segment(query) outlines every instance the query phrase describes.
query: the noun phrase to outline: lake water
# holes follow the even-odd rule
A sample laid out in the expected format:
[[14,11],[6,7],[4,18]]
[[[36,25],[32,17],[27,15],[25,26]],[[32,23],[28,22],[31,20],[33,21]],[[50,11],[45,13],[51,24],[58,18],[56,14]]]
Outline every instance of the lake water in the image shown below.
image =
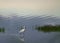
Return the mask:
[[17,35],[7,34],[0,34],[0,43],[24,43],[21,41],[20,40]]
[[20,39],[19,35],[20,36],[17,32],[17,34],[12,34],[0,33],[0,43],[60,43],[60,33],[58,32],[51,32],[49,33],[39,32],[35,30],[31,30],[31,29],[27,31],[26,31],[24,35],[25,41],[24,42],[20,40]]

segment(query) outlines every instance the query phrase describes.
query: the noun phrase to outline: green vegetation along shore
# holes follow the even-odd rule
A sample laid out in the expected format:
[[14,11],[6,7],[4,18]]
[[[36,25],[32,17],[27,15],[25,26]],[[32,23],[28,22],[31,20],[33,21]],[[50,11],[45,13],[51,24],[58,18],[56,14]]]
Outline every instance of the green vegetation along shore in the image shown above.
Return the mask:
[[5,32],[5,28],[0,28],[0,32]]
[[48,32],[60,32],[60,25],[54,25],[56,26],[50,25],[46,25],[42,26],[37,26],[35,29],[39,31]]

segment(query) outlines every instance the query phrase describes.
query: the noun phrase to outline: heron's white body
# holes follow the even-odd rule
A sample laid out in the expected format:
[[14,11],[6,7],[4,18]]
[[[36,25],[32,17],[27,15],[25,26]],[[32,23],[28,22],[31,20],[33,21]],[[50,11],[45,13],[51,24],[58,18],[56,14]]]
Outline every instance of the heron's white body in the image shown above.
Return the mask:
[[23,26],[23,28],[18,32],[20,33],[25,31],[25,26]]
[[23,29],[18,32],[20,33],[25,31],[25,29],[24,29]]

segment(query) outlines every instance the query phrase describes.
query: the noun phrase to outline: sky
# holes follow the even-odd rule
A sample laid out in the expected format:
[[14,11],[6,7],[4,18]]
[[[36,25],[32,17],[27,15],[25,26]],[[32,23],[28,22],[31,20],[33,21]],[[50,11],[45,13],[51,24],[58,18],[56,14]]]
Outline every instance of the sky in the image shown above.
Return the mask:
[[35,16],[39,15],[37,16],[41,15],[45,15],[58,16],[60,17],[60,0],[0,0],[0,15],[9,16],[17,14],[17,15],[22,16],[20,15],[25,16],[33,16],[31,15]]

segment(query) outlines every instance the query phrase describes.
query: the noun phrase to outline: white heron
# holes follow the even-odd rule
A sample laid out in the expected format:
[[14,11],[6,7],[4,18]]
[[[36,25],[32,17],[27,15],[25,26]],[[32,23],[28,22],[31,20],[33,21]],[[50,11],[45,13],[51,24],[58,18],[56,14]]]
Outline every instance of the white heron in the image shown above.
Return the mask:
[[23,26],[19,32],[20,33],[24,32],[25,30],[25,26]]
[[20,40],[23,41],[24,41],[24,38],[25,26],[21,27],[21,30],[19,32],[20,36]]

